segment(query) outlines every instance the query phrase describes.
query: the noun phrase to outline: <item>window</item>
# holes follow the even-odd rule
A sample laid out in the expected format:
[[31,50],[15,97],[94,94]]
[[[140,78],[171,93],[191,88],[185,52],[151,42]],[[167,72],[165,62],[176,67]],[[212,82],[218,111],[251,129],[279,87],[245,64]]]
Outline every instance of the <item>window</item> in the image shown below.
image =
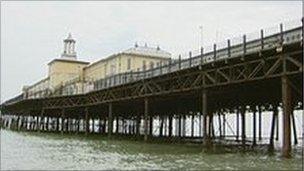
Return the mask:
[[158,68],[160,65],[160,63],[158,62],[156,64]]
[[127,70],[130,70],[131,68],[131,59],[130,57],[127,61]]
[[154,67],[154,62],[151,61],[150,64],[150,69],[153,69]]
[[111,65],[111,69],[110,67],[111,71],[110,69],[110,75],[114,75],[116,71],[116,69],[115,65]]
[[107,75],[107,65],[105,65],[104,70],[105,78]]
[[142,66],[144,72],[146,69],[146,62],[147,61],[143,60],[143,68]]

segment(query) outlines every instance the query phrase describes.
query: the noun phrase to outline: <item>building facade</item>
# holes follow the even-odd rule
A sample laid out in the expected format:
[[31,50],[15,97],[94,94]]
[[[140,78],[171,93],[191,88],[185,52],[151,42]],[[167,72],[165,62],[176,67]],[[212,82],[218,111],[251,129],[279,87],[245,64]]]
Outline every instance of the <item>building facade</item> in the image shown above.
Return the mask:
[[50,95],[68,95],[84,93],[97,89],[97,82],[103,79],[124,73],[147,71],[156,67],[167,64],[171,59],[171,54],[159,48],[160,47],[153,48],[146,45],[140,46],[137,44],[133,47],[118,53],[109,56],[92,63],[78,60],[75,49],[75,45],[76,41],[72,37],[70,33],[68,38],[63,40],[64,46],[61,58],[55,59],[48,63],[49,70],[48,75],[46,78],[30,86],[24,86],[23,90],[24,98],[38,98]]

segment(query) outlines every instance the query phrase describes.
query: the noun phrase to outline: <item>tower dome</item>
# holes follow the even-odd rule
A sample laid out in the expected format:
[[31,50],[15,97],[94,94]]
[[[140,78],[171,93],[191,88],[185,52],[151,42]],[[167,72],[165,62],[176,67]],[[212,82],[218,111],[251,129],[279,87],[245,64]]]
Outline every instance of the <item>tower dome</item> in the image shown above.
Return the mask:
[[70,59],[74,59],[75,61],[76,57],[75,46],[76,41],[72,38],[72,36],[70,32],[67,38],[63,40],[64,44],[64,47],[63,52],[61,56],[63,58]]

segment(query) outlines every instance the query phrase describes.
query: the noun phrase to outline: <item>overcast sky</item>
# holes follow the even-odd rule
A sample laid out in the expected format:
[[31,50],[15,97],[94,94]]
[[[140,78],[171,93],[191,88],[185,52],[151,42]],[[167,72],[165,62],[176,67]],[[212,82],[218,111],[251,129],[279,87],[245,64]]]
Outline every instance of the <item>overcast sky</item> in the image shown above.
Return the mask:
[[201,40],[199,26],[203,25],[203,44],[208,45],[225,40],[234,36],[239,36],[245,33],[253,32],[266,27],[275,26],[282,22],[302,18],[302,1],[252,2],[151,2],[67,2],[5,2],[1,1],[1,102],[20,93],[23,85],[29,85],[47,76],[47,63],[53,59],[59,57],[62,52],[63,44],[62,40],[71,32],[76,41],[76,48],[78,59],[91,62],[134,46],[135,41],[142,45],[146,42],[150,46],[158,45],[163,49],[169,51],[174,55],[187,52],[198,48]]

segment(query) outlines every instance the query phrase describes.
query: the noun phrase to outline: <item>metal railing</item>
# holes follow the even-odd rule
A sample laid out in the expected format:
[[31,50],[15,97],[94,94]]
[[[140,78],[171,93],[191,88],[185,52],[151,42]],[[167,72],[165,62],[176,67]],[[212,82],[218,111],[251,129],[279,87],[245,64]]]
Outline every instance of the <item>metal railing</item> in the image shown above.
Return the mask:
[[303,36],[302,33],[302,25],[301,21],[294,20],[286,23],[286,27],[289,30],[283,31],[283,24],[280,24],[279,27],[272,27],[260,30],[259,32],[255,32],[238,37],[233,38],[226,41],[203,48],[195,51],[191,51],[186,55],[179,55],[179,57],[171,60],[168,64],[144,71],[138,72],[131,72],[121,73],[108,77],[98,80],[94,82],[94,91],[108,88],[136,81],[161,75],[173,72],[180,70],[186,69],[207,63],[219,60],[236,57],[255,52],[272,48],[279,47],[283,45],[301,41]]

